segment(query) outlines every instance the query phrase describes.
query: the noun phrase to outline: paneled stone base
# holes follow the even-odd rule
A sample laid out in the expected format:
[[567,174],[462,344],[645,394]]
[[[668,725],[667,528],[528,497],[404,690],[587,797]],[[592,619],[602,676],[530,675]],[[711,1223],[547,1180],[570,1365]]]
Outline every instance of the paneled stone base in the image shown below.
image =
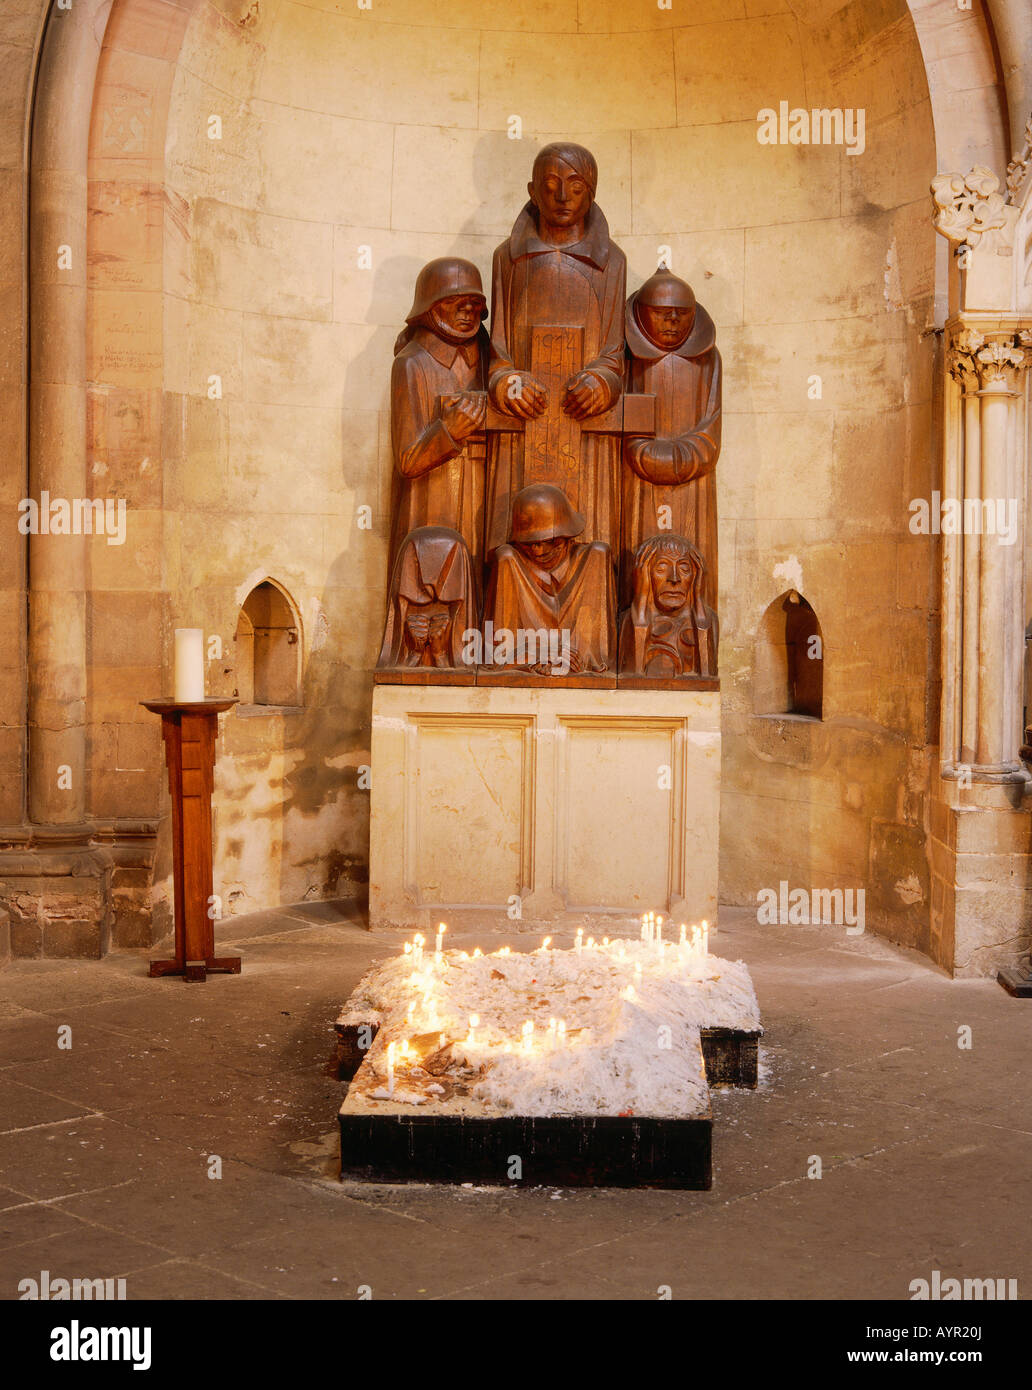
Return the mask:
[[720,778],[720,695],[716,692],[405,686],[377,685],[373,702],[370,873],[370,924],[428,929],[448,915],[475,911],[478,921],[533,928],[550,924],[629,925],[646,910],[658,911],[675,923],[716,919]]
[[1028,953],[1031,943],[1029,922],[1032,917],[1032,805],[1023,785],[976,783],[966,789],[944,779],[940,781],[940,795],[931,801],[929,843],[932,893],[930,954],[939,965],[959,977],[995,975],[1000,969],[1016,966]]

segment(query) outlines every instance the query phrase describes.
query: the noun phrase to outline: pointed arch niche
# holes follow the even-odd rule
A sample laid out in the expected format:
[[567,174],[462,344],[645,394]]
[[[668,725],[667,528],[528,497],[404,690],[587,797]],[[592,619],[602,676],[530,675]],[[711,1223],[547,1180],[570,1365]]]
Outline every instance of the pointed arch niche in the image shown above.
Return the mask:
[[823,638],[817,615],[808,601],[795,590],[789,590],[774,600],[765,611],[757,633],[753,667],[753,708],[756,715],[797,717],[820,721],[823,716],[823,675],[824,659]]
[[264,708],[280,709],[300,707],[302,658],[301,624],[296,606],[287,591],[274,580],[266,578],[252,589],[240,609],[235,636],[236,652],[237,692],[241,707],[237,712],[257,712]]

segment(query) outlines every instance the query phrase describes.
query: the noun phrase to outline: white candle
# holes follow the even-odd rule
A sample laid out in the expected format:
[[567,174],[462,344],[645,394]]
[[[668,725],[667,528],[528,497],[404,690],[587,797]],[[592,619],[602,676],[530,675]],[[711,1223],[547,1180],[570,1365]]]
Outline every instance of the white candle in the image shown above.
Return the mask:
[[190,703],[203,701],[205,697],[204,688],[204,634],[202,629],[192,628],[174,629],[174,698],[177,703]]
[[469,1043],[474,1043],[475,1030],[479,1023],[479,1015],[475,1013],[471,1013],[468,1017],[469,1027],[469,1033],[466,1041]]
[[528,1019],[524,1023],[521,1030],[524,1050],[529,1052],[532,1048],[533,1040],[534,1025],[532,1020]]
[[708,924],[705,920],[702,925],[702,951],[703,955],[708,955],[708,933],[709,931]]
[[437,931],[435,947],[435,955],[439,957],[442,950],[443,936],[447,929],[445,923],[440,923]]
[[662,938],[662,930],[663,920],[662,916],[657,917],[656,942],[661,942]]
[[582,947],[583,937],[583,928],[578,928],[576,932],[574,952],[580,952]]
[[560,1046],[566,1043],[566,1025],[565,1020],[559,1019],[557,1026],[557,1040]]
[[546,936],[542,941],[541,950],[547,950],[551,943],[552,938],[550,936]]

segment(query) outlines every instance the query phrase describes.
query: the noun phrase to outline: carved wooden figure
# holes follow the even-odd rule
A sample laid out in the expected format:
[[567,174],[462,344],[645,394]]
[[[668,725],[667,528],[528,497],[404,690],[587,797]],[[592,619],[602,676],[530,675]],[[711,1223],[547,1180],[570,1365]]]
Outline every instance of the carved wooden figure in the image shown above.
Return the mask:
[[[568,651],[571,674],[603,673],[614,665],[615,591],[610,549],[604,543],[578,541],[586,526],[561,490],[549,484],[534,484],[520,491],[513,501],[509,542],[496,548],[485,610],[496,632],[550,632],[566,634],[560,648]],[[534,664],[537,674],[559,674],[551,665]]]
[[478,627],[476,587],[468,550],[462,537],[450,528],[434,526],[413,529],[403,542],[393,568],[388,601],[388,610],[378,668],[433,667],[440,669],[465,669],[462,656],[463,634]]
[[488,391],[494,407],[524,423],[522,430],[492,432],[489,437],[486,553],[508,540],[511,500],[524,487],[540,481],[560,488],[584,517],[586,540],[615,544],[619,502],[620,437],[584,428],[618,403],[623,385],[623,309],[627,263],[621,250],[611,241],[606,219],[594,201],[598,166],[589,151],[573,143],[548,144],[535,158],[527,203],[517,218],[510,236],[495,252],[492,279],[492,324]]
[[632,574],[632,603],[622,616],[620,631],[620,671],[625,674],[662,679],[716,676],[718,632],[716,613],[704,602],[704,565],[698,550],[683,536],[666,534],[650,537],[636,549]]
[[425,265],[417,279],[413,304],[396,346],[391,378],[392,445],[395,465],[391,569],[406,536],[418,526],[447,526],[461,534],[479,575],[483,530],[486,399],[484,395],[487,334],[481,323],[488,313],[479,270],[471,262],[457,258],[440,258]]
[[624,439],[621,562],[626,600],[635,550],[648,537],[664,530],[690,538],[701,553],[704,566],[704,595],[706,603],[715,608],[717,595],[717,532],[715,470],[721,439],[721,359],[715,344],[715,324],[687,284],[663,267],[627,300],[625,329],[628,355],[628,391],[655,395],[655,435],[651,438],[629,435]]

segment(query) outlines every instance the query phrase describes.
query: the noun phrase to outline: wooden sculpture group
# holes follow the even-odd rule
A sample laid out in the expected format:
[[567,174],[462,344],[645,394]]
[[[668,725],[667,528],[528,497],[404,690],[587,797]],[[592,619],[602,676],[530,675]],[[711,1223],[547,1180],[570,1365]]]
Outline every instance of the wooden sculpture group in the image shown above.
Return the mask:
[[457,257],[433,260],[418,275],[412,308],[396,345],[391,384],[392,443],[395,465],[388,610],[379,668],[454,671],[485,663],[511,668],[513,677],[625,674],[663,681],[713,680],[717,673],[717,537],[714,469],[720,449],[721,369],[713,322],[688,285],[663,266],[635,293],[626,297],[626,261],[594,199],[598,170],[592,154],[575,143],[546,146],[535,159],[528,201],[493,259],[491,325],[478,267]]

